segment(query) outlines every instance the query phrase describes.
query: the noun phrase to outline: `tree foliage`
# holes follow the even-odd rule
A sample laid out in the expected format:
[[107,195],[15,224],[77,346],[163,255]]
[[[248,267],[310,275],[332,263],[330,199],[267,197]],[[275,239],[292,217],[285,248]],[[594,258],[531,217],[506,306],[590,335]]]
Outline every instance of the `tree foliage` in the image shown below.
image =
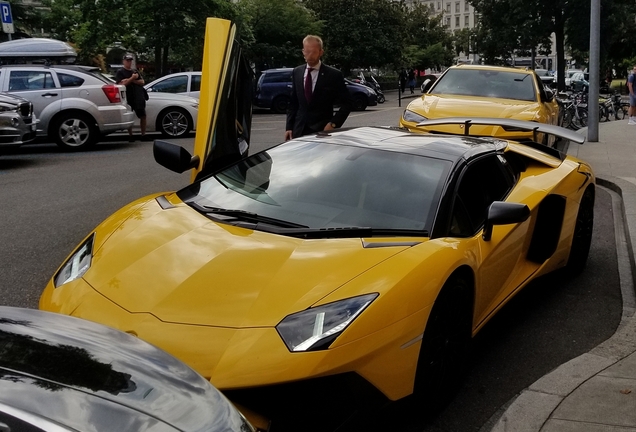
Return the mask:
[[276,67],[291,67],[301,62],[303,58],[301,54],[302,39],[308,34],[322,34],[322,22],[316,18],[315,13],[296,0],[242,0],[239,4],[247,25],[250,29],[252,41],[247,45],[247,53],[259,71]]

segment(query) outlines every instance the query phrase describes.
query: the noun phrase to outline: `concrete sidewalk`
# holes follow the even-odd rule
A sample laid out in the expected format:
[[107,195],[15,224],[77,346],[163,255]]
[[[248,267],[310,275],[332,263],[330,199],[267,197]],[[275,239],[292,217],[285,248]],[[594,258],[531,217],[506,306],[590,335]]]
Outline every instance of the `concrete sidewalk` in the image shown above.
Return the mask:
[[626,222],[616,224],[616,239],[621,287],[623,298],[623,316],[616,333],[608,340],[586,353],[560,366],[534,383],[510,401],[482,428],[480,432],[636,432],[636,326],[634,286],[634,249],[636,238],[636,126],[629,126],[627,119],[599,124],[599,142],[587,142],[582,145],[570,144],[567,153],[590,163],[596,174],[598,184],[616,192],[623,200],[616,199],[613,208],[616,220]]

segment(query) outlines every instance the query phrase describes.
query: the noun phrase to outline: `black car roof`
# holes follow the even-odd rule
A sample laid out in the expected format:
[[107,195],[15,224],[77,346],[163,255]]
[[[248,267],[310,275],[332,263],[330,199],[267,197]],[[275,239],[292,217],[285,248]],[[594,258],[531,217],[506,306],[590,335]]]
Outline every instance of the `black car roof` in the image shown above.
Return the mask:
[[[80,400],[86,403],[88,411],[94,411],[90,421],[95,422],[99,419],[105,422],[94,426],[101,430],[117,430],[106,414],[115,412],[122,418],[144,422],[147,418],[154,418],[179,430],[209,430],[211,424],[223,425],[223,421],[230,421],[233,415],[225,398],[202,377],[174,357],[135,337],[99,324],[64,315],[35,310],[0,306],[0,376],[10,377],[0,380],[0,403],[38,414],[62,424],[78,426],[76,430],[85,430],[76,407]],[[56,403],[47,403],[47,399],[55,399]]]
[[427,134],[412,132],[401,128],[379,127],[359,127],[357,128],[345,128],[330,134],[306,135],[296,140],[300,140],[372,148],[380,150],[399,152],[448,160],[455,163],[463,159],[470,159],[478,155],[500,151],[507,147],[507,141],[495,138],[480,138],[476,137],[436,134]]

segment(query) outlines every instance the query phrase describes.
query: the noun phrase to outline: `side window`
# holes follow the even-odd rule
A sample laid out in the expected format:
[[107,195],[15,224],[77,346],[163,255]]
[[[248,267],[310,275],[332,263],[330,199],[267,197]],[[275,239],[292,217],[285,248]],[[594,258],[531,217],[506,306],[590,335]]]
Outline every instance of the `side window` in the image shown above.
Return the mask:
[[456,192],[451,219],[450,236],[468,237],[477,233],[484,224],[489,206],[492,202],[504,200],[512,188],[514,181],[513,173],[503,156],[497,155],[491,155],[471,163],[462,174]]
[[152,86],[153,91],[160,92],[175,93],[179,93],[186,92],[187,90],[188,77],[184,75],[182,76],[172,77],[157,83]]
[[292,72],[272,72],[274,73],[269,73],[265,75],[263,82],[266,83],[282,83],[291,82],[292,80]]
[[10,71],[9,91],[40,90],[50,88],[55,88],[52,73],[44,71]]
[[85,80],[82,78],[76,76],[63,73],[58,73],[58,79],[60,82],[61,87],[77,87],[81,86],[84,82]]
[[191,78],[191,90],[189,91],[200,91],[201,79],[201,75],[192,75]]

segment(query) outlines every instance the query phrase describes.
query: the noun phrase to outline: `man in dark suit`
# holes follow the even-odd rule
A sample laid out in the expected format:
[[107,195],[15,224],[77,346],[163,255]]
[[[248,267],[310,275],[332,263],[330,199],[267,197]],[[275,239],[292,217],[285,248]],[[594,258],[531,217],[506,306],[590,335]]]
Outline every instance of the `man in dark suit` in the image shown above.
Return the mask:
[[[292,94],[287,113],[285,140],[289,140],[303,135],[312,134],[322,131],[329,131],[342,126],[352,109],[352,102],[344,80],[344,76],[339,70],[324,64],[320,59],[324,52],[322,39],[318,36],[308,35],[303,39],[303,55],[307,64],[296,67],[293,71],[292,80]],[[334,115],[334,105],[337,101],[341,107]]]

